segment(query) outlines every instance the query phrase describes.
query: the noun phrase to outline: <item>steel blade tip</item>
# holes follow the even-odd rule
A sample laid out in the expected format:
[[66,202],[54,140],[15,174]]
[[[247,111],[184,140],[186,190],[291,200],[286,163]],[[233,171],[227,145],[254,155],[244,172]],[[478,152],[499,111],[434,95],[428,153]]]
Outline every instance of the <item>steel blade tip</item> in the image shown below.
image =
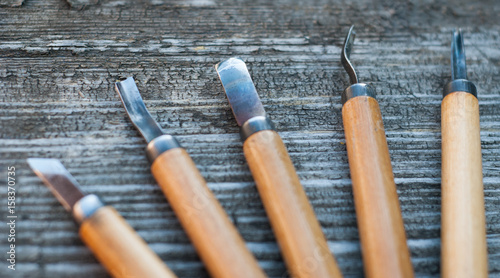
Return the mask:
[[164,134],[161,128],[148,111],[144,103],[133,77],[129,77],[122,81],[117,81],[115,84],[115,89],[119,96],[130,119],[134,125],[148,143],[154,139]]
[[467,79],[466,61],[464,43],[462,31],[461,29],[454,29],[452,33],[451,53],[452,73],[452,80],[463,79]]
[[350,60],[350,57],[356,34],[354,30],[354,25],[352,25],[349,30],[344,41],[344,42],[341,54],[341,62],[343,66],[347,73],[348,73],[351,85],[354,84],[359,83],[358,77],[356,72]]
[[225,90],[226,94],[234,115],[239,126],[243,125],[247,120],[256,116],[265,116],[266,114],[253,82],[251,78],[245,63],[239,58],[231,58],[220,63],[215,66],[220,79]]
[[80,190],[77,182],[74,178],[60,162],[58,159],[35,158],[28,158],[27,161],[30,167],[51,191],[67,211],[71,211],[73,207],[79,200],[85,196]]

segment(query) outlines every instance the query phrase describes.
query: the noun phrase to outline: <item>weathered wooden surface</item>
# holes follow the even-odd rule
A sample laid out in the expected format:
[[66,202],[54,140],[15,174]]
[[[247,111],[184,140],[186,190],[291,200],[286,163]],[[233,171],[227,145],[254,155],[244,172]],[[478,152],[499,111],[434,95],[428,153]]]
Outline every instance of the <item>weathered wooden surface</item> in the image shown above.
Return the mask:
[[[286,271],[242,152],[237,128],[213,66],[224,58],[237,55],[246,60],[264,104],[285,142],[342,271],[349,277],[362,276],[362,266],[341,116],[340,94],[349,80],[340,65],[340,47],[350,24],[356,24],[358,34],[352,57],[362,81],[371,83],[376,89],[383,117],[414,268],[419,277],[439,276],[440,237],[440,107],[442,87],[450,80],[449,58],[451,30],[456,27],[464,27],[469,79],[476,83],[479,95],[490,274],[500,276],[500,220],[498,216],[500,188],[500,28],[498,24],[499,5],[495,0],[475,1],[452,1],[436,0],[395,2],[386,0],[326,1],[209,1],[144,0],[100,1],[26,0],[21,7],[8,7],[13,1],[4,0],[0,9],[0,141],[1,220],[6,222],[6,166],[15,165],[18,181],[17,271],[6,269],[7,225],[0,225],[1,276],[28,277],[107,277],[106,273],[78,238],[77,229],[71,218],[25,164],[26,157],[59,157],[87,192],[96,193],[116,208],[174,271],[181,277],[203,277],[207,274],[151,175],[144,154],[145,143],[130,123],[113,88],[115,79],[133,75],[152,114],[170,134],[176,135],[193,159],[267,273],[273,277],[286,277]],[[73,9],[71,2],[85,4]]]

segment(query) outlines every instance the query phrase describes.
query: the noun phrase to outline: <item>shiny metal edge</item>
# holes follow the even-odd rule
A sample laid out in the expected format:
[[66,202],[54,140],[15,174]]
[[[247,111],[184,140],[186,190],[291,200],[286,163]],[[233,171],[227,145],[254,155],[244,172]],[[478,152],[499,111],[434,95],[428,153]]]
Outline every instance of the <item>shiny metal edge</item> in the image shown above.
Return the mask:
[[366,84],[362,83],[356,83],[346,88],[343,92],[341,98],[342,105],[343,105],[349,100],[355,97],[360,96],[368,96],[374,98],[376,98],[376,93],[374,89],[370,86]]
[[146,148],[146,155],[148,159],[148,161],[152,164],[156,159],[158,157],[163,153],[171,149],[177,148],[181,147],[180,143],[176,140],[176,138],[170,135],[163,135],[154,139],[149,143],[148,144]]
[[73,207],[73,216],[77,223],[80,224],[87,219],[93,215],[96,211],[102,207],[104,207],[104,204],[97,195],[93,194],[89,194],[84,197],[77,202]]
[[275,130],[274,125],[270,119],[264,116],[257,116],[252,118],[251,118],[244,123],[241,127],[240,130],[240,134],[242,141],[244,141],[252,135],[260,131],[267,130]]

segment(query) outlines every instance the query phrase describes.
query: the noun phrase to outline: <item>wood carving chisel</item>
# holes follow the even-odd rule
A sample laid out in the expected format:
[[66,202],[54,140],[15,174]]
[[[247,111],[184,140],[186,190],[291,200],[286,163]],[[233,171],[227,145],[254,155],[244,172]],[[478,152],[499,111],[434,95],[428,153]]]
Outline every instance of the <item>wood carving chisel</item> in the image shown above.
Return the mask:
[[352,25],[345,39],[341,56],[341,62],[349,76],[351,85],[344,90],[341,99],[343,105],[342,112],[348,158],[352,182],[354,200],[366,277],[414,277],[413,269],[407,244],[404,226],[391,164],[381,112],[373,88],[366,84],[358,82],[358,77],[349,59],[355,35]]
[[442,240],[441,265],[442,276],[446,278],[475,277],[488,277],[488,267],[486,233],[481,150],[479,110],[476,87],[471,81],[467,80],[467,76],[464,45],[461,31],[454,31],[451,46],[452,81],[448,83],[444,89],[441,107],[442,141],[442,222],[441,236]]
[[130,77],[123,81],[117,82],[115,87],[132,122],[148,143],[146,150],[147,156],[152,165],[151,170],[168,201],[209,272],[214,277],[265,277],[264,273],[251,253],[247,248],[241,236],[209,188],[189,155],[173,136],[164,134],[161,128],[148,112],[133,78]]
[[107,206],[94,194],[85,194],[80,190],[77,182],[74,178],[57,159],[29,158],[28,163],[38,177],[42,180],[68,212],[71,212],[74,218],[79,225],[79,236],[113,277],[133,278],[154,277],[172,278],[176,276],[150,248],[144,240],[136,233],[113,207]]
[[266,114],[244,62],[237,58],[231,58],[218,64],[216,68],[237,122],[240,127],[244,153],[250,169],[254,178],[263,203],[290,274],[294,277],[342,277],[341,273],[333,256],[328,247],[327,242],[310,204],[284,144]]

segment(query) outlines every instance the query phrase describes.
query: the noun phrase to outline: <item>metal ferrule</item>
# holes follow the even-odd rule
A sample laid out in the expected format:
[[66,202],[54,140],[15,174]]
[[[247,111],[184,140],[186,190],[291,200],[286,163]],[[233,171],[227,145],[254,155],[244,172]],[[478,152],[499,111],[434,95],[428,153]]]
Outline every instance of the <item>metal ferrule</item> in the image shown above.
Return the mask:
[[97,195],[91,194],[89,194],[82,198],[76,203],[75,204],[72,209],[73,216],[77,223],[80,224],[85,220],[90,217],[99,209],[104,206],[104,204]]
[[169,135],[163,135],[154,139],[147,145],[146,152],[147,157],[150,163],[153,163],[157,157],[168,150],[181,147],[178,141],[173,136]]
[[470,81],[466,79],[457,79],[448,83],[445,87],[443,93],[443,98],[447,96],[449,94],[455,92],[465,92],[470,93],[476,97],[477,99],[477,93],[476,86]]
[[241,127],[240,130],[240,135],[243,142],[253,134],[260,131],[265,130],[274,130],[274,125],[270,119],[264,116],[255,116],[246,121]]
[[341,96],[341,101],[343,106],[349,99],[359,96],[369,96],[373,98],[377,97],[376,96],[375,90],[370,86],[366,84],[362,83],[355,83],[345,89]]

